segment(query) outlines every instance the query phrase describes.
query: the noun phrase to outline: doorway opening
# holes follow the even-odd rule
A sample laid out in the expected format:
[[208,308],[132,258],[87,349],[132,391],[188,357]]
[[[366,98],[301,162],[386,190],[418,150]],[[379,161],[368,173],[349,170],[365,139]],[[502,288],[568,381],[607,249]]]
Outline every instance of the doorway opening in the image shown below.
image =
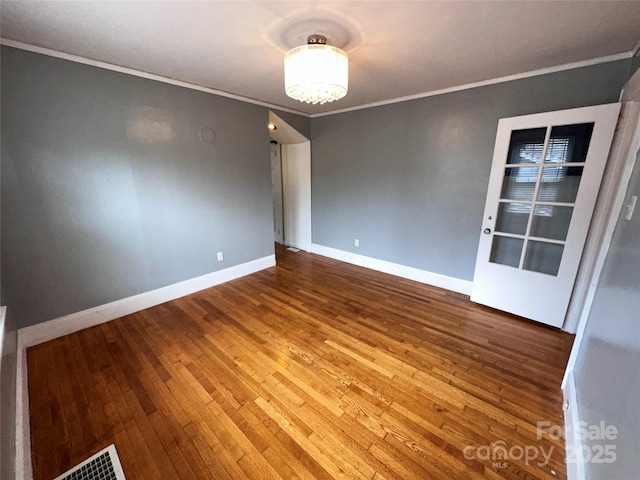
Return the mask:
[[311,229],[311,156],[310,141],[294,128],[274,113],[269,111],[269,122],[277,128],[270,130],[271,152],[272,192],[274,227],[274,242],[288,247],[292,247],[306,251],[310,251],[312,242]]

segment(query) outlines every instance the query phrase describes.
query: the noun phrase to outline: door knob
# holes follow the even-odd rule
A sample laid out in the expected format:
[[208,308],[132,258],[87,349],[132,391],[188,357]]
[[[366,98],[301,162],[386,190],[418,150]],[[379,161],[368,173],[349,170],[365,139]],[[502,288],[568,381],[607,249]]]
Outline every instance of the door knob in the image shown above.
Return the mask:
[[483,233],[488,235],[489,234],[491,233],[491,229],[489,228],[485,228],[483,232]]

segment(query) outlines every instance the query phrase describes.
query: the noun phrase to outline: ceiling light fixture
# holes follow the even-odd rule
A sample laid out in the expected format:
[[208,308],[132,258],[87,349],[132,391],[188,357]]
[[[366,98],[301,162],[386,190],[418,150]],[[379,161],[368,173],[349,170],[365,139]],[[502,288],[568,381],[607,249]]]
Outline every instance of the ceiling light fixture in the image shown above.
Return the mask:
[[285,88],[287,96],[300,101],[315,104],[335,101],[345,96],[348,90],[348,55],[340,49],[326,44],[326,37],[315,34],[308,37],[308,44],[291,49],[286,53],[284,61],[285,71]]
[[277,126],[275,124],[271,123],[268,124],[268,129],[271,130],[277,130]]

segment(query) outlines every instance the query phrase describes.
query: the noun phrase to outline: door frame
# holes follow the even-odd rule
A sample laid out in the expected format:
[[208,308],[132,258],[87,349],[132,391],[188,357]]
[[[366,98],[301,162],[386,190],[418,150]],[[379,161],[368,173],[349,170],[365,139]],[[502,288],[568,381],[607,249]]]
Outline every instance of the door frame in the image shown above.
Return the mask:
[[310,141],[304,143],[288,144],[281,145],[282,149],[283,193],[284,219],[284,244],[299,249],[310,252],[312,243],[311,194],[311,150]]
[[276,128],[270,131],[271,138],[280,144],[280,157],[282,169],[283,219],[284,226],[283,237],[284,245],[307,251],[311,251],[312,239],[311,198],[311,141],[273,112],[269,110],[269,120]]
[[623,103],[598,197],[578,273],[564,324],[562,329],[569,333],[578,334],[577,341],[588,317],[602,269],[611,241],[616,222],[624,201],[626,189],[636,162],[636,153],[640,145],[640,101]]
[[[562,383],[562,390],[566,389],[575,366],[598,284],[618,219],[624,207],[629,183],[634,168],[640,157],[640,101],[624,102],[619,122],[619,127],[613,141],[611,154],[609,160],[612,164],[607,184],[607,189],[611,194],[602,200],[597,226],[592,221],[593,237],[592,251],[589,258],[583,258],[584,264],[580,268],[585,270],[582,291],[578,293],[576,285],[570,309],[576,299],[572,320],[575,324],[575,331],[564,330],[576,334]],[[600,231],[594,230],[601,227]],[[579,305],[578,299],[582,300]],[[603,191],[605,185],[603,180]]]

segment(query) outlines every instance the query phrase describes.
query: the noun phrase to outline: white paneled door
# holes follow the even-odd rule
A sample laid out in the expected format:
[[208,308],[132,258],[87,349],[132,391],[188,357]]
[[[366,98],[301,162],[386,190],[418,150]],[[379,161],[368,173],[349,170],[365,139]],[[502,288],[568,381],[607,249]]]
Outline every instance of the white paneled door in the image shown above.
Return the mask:
[[503,119],[499,121],[473,283],[471,301],[483,304],[556,327],[562,327],[567,310],[620,109],[620,104],[610,104]]

